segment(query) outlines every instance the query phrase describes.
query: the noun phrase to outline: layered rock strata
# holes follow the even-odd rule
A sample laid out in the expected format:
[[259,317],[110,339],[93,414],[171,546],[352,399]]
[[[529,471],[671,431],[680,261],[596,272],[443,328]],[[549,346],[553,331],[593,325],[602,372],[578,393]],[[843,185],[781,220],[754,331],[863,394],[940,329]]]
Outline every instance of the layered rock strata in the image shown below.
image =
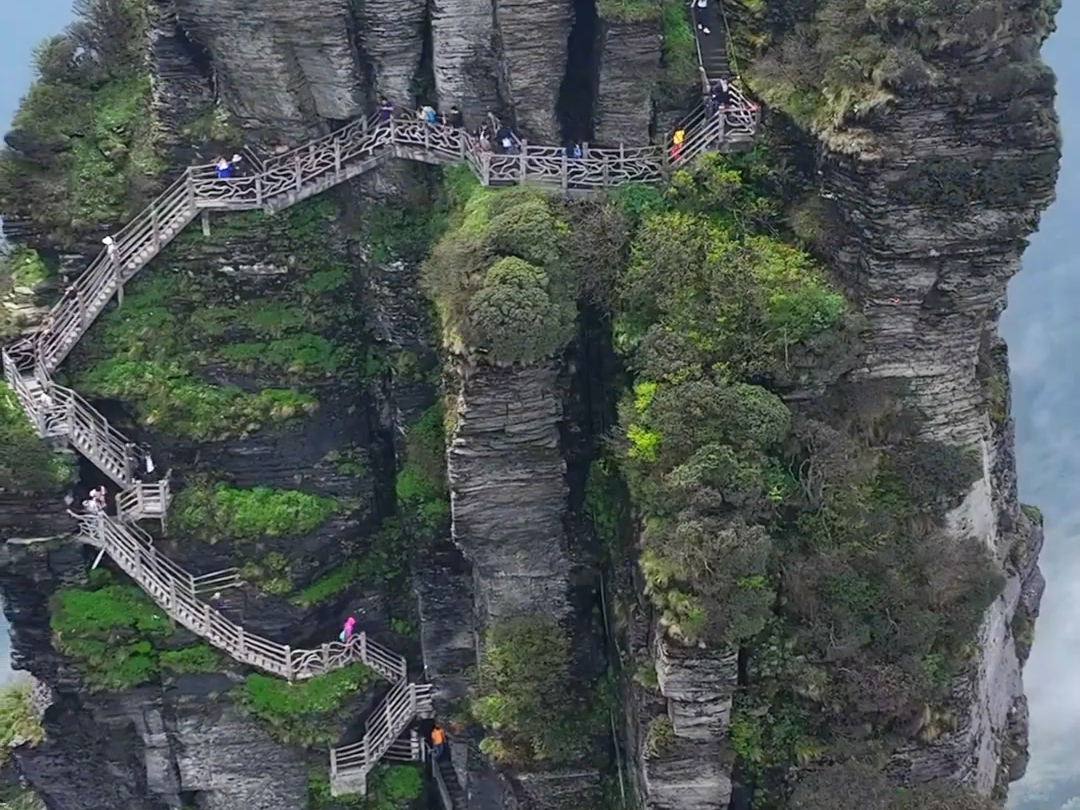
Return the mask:
[[652,93],[660,63],[661,43],[659,28],[656,19],[638,22],[602,22],[598,92],[595,113],[595,141],[598,146],[613,146],[618,144],[637,145],[649,143],[652,116]]
[[461,370],[452,400],[453,429],[448,442],[448,463],[454,540],[474,567],[478,612],[484,624],[526,614],[543,614],[562,619],[569,615],[571,609],[568,597],[570,566],[563,523],[567,507],[566,468],[560,445],[561,403],[556,393],[558,372],[554,364],[516,369],[479,366]]

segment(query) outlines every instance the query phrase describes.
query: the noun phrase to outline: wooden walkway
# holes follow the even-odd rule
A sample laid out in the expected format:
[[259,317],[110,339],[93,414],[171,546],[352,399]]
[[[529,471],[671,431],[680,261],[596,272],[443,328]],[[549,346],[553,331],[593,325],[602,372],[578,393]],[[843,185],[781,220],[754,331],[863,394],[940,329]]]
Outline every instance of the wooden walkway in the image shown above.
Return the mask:
[[134,445],[76,392],[55,383],[51,376],[114,295],[202,212],[213,210],[280,210],[367,171],[392,157],[442,165],[466,162],[485,185],[533,184],[565,192],[603,188],[630,182],[654,183],[705,151],[728,149],[750,142],[758,126],[758,107],[739,95],[731,107],[709,117],[701,106],[680,125],[687,135],[677,155],[664,146],[606,149],[586,148],[582,158],[568,158],[560,148],[518,143],[515,155],[481,151],[468,132],[400,117],[384,123],[367,118],[287,153],[253,161],[261,171],[252,176],[218,179],[211,166],[192,167],[114,237],[113,249],[102,252],[64,294],[35,333],[2,350],[3,372],[39,437],[64,439],[120,487],[117,517],[78,515],[81,540],[105,552],[173,619],[237,661],[290,680],[309,678],[361,661],[393,684],[389,692],[369,716],[362,740],[330,751],[331,786],[334,795],[366,791],[366,776],[381,758],[422,758],[423,745],[400,738],[417,717],[432,716],[430,686],[409,682],[404,658],[359,633],[346,643],[330,642],[313,649],[295,649],[247,632],[220,613],[203,595],[241,584],[236,568],[195,578],[155,549],[151,537],[135,524],[142,519],[164,520],[171,496],[167,479],[144,483],[135,476],[142,460]]

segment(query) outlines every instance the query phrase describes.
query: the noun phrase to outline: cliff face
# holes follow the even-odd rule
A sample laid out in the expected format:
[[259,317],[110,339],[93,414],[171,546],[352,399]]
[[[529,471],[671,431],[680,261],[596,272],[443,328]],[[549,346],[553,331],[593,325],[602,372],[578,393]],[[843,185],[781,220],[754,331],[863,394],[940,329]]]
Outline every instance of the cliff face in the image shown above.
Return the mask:
[[[979,369],[980,346],[993,341],[1008,279],[1017,271],[1026,238],[1053,197],[1059,152],[1051,82],[1041,82],[1019,99],[965,107],[958,95],[903,100],[871,126],[855,127],[843,134],[860,152],[847,155],[827,146],[822,167],[824,187],[846,227],[831,251],[834,265],[851,287],[870,323],[865,366],[867,376],[904,379],[926,418],[924,431],[939,441],[973,447],[982,459],[984,473],[963,504],[949,519],[953,537],[975,536],[989,547],[1009,578],[1003,596],[992,605],[981,631],[974,671],[956,695],[964,709],[956,731],[935,742],[897,756],[893,769],[918,782],[934,776],[960,776],[985,793],[1004,790],[999,764],[1023,704],[1022,684],[1012,628],[1022,594],[1027,594],[1022,612],[1030,612],[1040,578],[1033,555],[1024,550],[1024,567],[1008,562],[1013,548],[1033,549],[1041,533],[1020,511],[1016,495],[1012,430],[1002,412],[991,418],[987,392],[990,377],[999,388],[1007,377],[1007,364]],[[982,48],[969,54],[971,61],[981,58]]]
[[658,25],[655,19],[641,22],[603,22],[601,28],[601,47],[598,91],[595,114],[595,142],[604,145],[648,143],[652,111],[652,90],[659,67],[661,49]]
[[566,513],[565,463],[561,452],[558,428],[561,412],[556,386],[557,369],[550,366],[517,370],[482,367],[466,371],[455,398],[454,429],[449,441],[448,460],[454,539],[474,566],[481,617],[486,623],[524,614],[546,613],[562,620],[568,613],[569,566],[563,521]]

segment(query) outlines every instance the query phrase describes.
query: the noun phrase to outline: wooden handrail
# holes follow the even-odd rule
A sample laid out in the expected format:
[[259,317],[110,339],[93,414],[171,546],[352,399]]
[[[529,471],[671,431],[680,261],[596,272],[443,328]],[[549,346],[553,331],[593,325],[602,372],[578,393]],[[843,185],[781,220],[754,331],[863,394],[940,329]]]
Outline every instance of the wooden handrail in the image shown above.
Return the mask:
[[167,479],[153,484],[135,479],[140,460],[132,444],[76,392],[55,383],[51,376],[114,295],[205,209],[281,209],[367,171],[390,157],[440,164],[466,162],[486,186],[524,182],[565,190],[601,188],[628,182],[660,182],[670,164],[685,162],[706,149],[753,138],[757,127],[757,110],[739,93],[730,114],[692,119],[680,155],[668,155],[667,145],[612,149],[590,147],[584,157],[569,159],[560,148],[520,144],[520,154],[509,155],[481,152],[477,141],[463,130],[413,119],[365,119],[283,154],[255,161],[261,170],[256,176],[218,178],[210,166],[191,167],[144,210],[113,236],[113,241],[66,290],[34,334],[0,350],[4,375],[39,437],[62,437],[122,488],[117,500],[118,520],[104,515],[76,515],[82,540],[105,551],[169,616],[236,660],[290,680],[309,678],[360,660],[395,685],[371,715],[361,742],[331,750],[332,788],[336,794],[365,788],[366,776],[419,713],[430,713],[430,686],[408,683],[405,659],[360,633],[343,643],[333,642],[300,651],[246,631],[200,597],[204,593],[237,585],[240,577],[235,568],[195,578],[158,551],[136,522],[144,518],[164,519],[170,497]]

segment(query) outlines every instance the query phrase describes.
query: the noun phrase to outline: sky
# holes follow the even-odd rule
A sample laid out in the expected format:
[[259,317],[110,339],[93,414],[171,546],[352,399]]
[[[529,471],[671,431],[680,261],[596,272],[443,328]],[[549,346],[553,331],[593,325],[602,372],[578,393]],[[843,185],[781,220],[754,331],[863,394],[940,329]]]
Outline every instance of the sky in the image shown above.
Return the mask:
[[1058,107],[1064,138],[1064,151],[1056,201],[1046,214],[1024,257],[1023,269],[1009,285],[1009,306],[1002,319],[1002,332],[1009,344],[1014,415],[1017,426],[1019,487],[1022,500],[1040,506],[1046,519],[1046,544],[1039,563],[1047,581],[1034,646],[1024,676],[1031,717],[1031,761],[1026,778],[1010,790],[1010,810],[1080,810],[1080,593],[1080,386],[1080,320],[1075,316],[1080,302],[1080,255],[1076,250],[1075,227],[1080,218],[1080,54],[1074,46],[1080,36],[1080,3],[1066,1],[1057,18],[1058,30],[1047,43],[1043,54],[1058,76]]
[[[1013,391],[1013,413],[1017,423],[1019,483],[1022,500],[1041,506],[1047,521],[1047,538],[1041,564],[1048,583],[1025,680],[1031,714],[1031,761],[1027,777],[1011,789],[1010,810],[1080,810],[1080,759],[1076,754],[1080,728],[1080,490],[1080,392],[1080,367],[1070,361],[1080,357],[1080,259],[1072,229],[1080,217],[1080,92],[1080,55],[1071,44],[1080,39],[1080,2],[1065,3],[1058,17],[1058,31],[1048,42],[1044,56],[1058,74],[1058,108],[1066,141],[1057,201],[1045,215],[1024,259],[1024,269],[1009,286],[1010,305],[1002,320],[1002,332],[1010,345]],[[70,0],[0,1],[0,123],[7,124],[31,79],[30,52],[43,37],[57,32],[70,20]],[[0,679],[9,676],[7,624],[0,616]]]
[[[18,0],[0,0],[0,124],[5,132],[22,96],[32,80],[31,53],[34,46],[45,37],[57,33],[69,22],[71,15],[71,0],[35,0],[29,3]],[[14,675],[10,669],[8,627],[6,619],[0,614],[0,684],[6,681]]]

